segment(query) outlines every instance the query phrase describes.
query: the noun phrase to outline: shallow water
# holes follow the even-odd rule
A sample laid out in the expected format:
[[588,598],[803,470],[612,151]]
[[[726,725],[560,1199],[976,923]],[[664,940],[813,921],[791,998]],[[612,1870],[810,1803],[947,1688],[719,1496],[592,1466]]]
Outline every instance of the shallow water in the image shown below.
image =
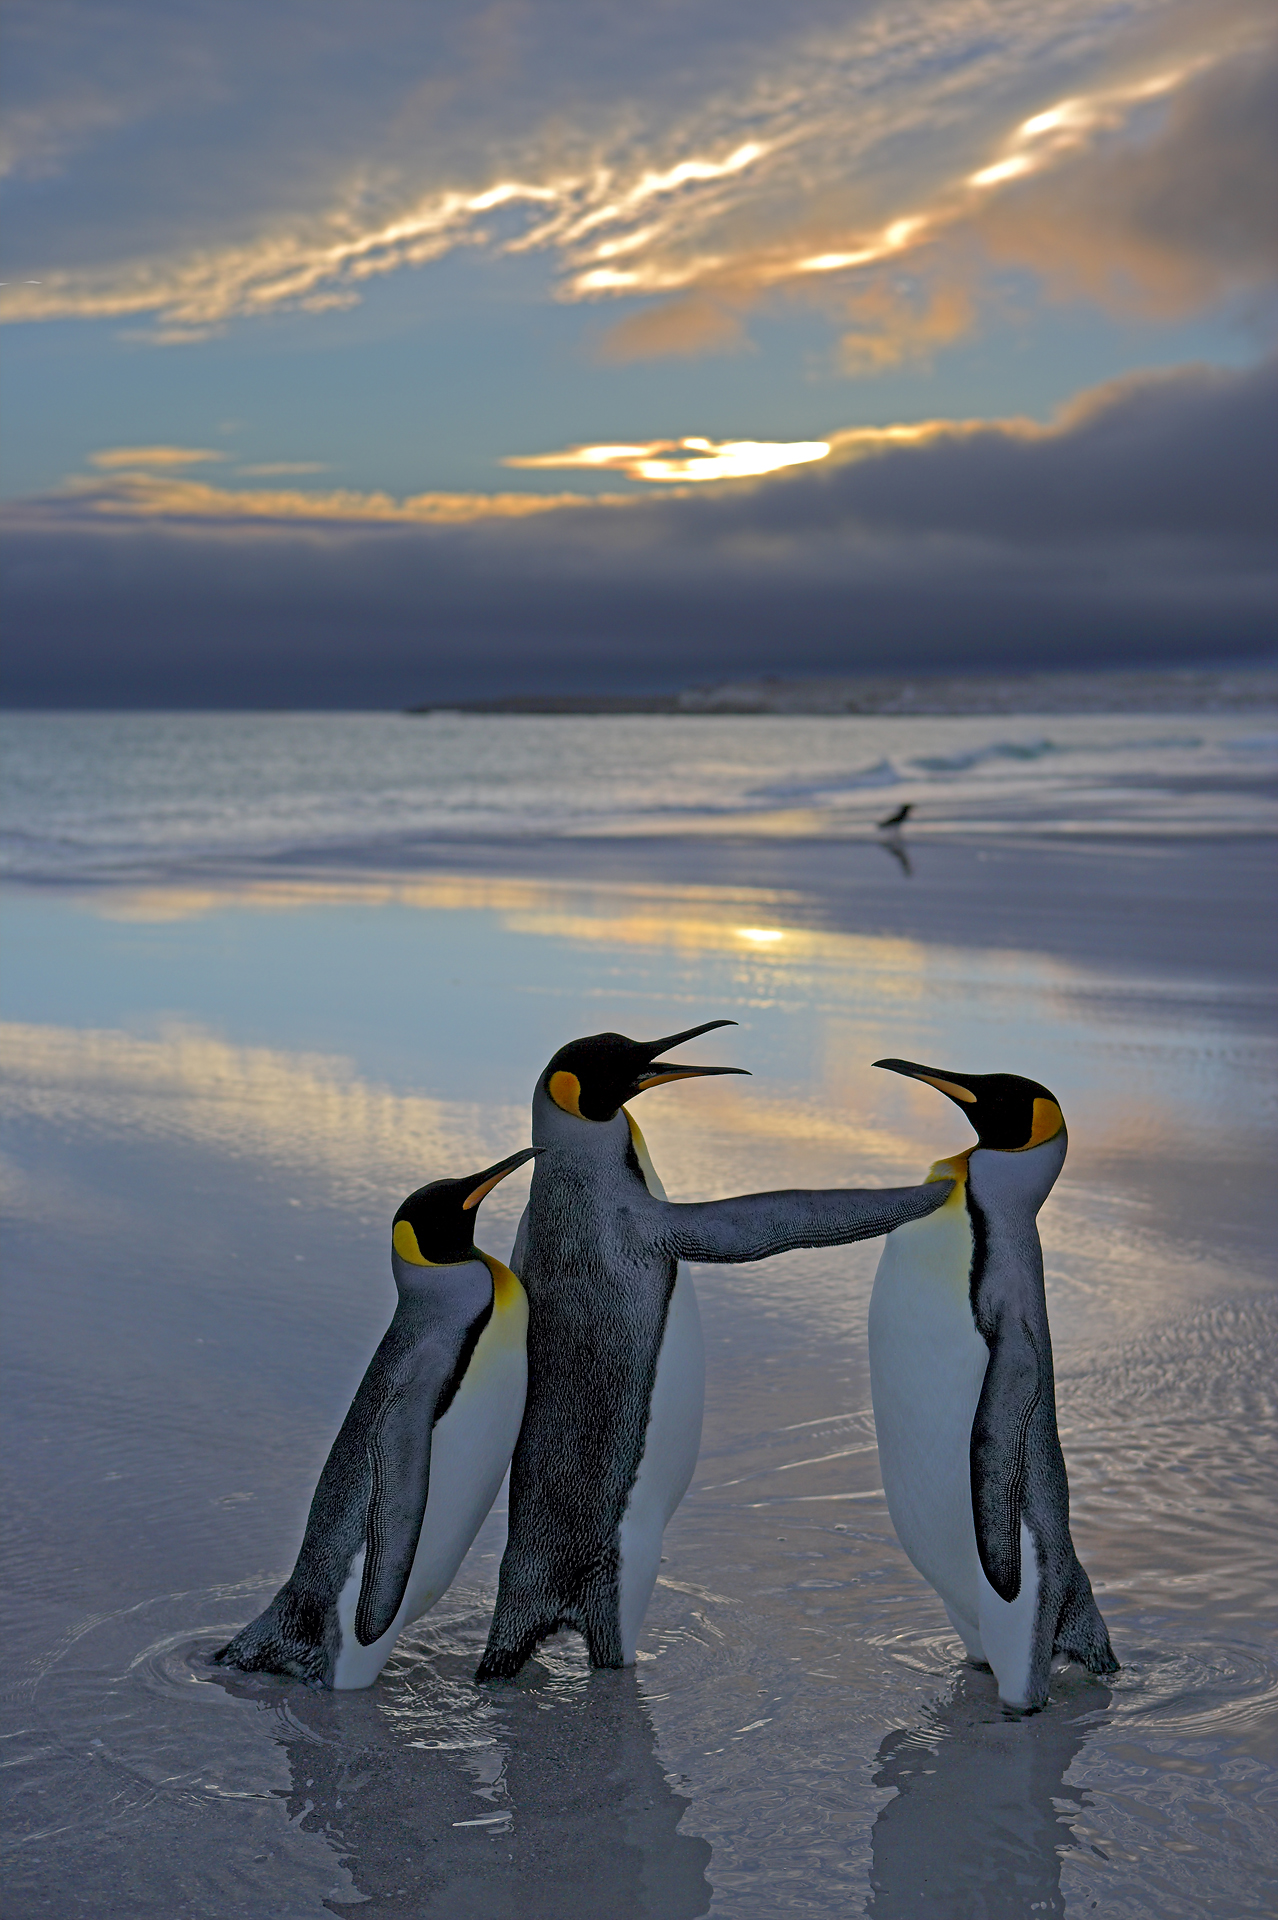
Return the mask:
[[361,714],[67,714],[0,714],[0,754],[7,768],[0,852],[6,874],[74,878],[223,860],[336,856],[386,866],[443,839],[716,834],[863,839],[882,816],[909,802],[912,833],[923,835],[1272,834],[1278,827],[1278,734],[1270,714],[800,717],[563,717]]
[[[1165,877],[1196,872],[1126,848],[963,865],[924,850],[908,876],[874,849],[809,858],[786,889],[704,865],[663,881],[658,862],[578,881],[493,852],[484,872],[294,874],[195,869],[92,887],[12,887],[5,901],[6,1551],[4,1736],[9,1914],[308,1915],[354,1907],[445,1916],[874,1915],[1234,1916],[1274,1910],[1278,1726],[1275,1560],[1278,1308],[1270,1255],[1274,1029],[1252,849],[1213,839],[1196,870],[1228,937],[1207,949]],[[446,1600],[405,1638],[377,1688],[347,1696],[208,1669],[206,1653],[261,1605],[289,1567],[315,1476],[392,1302],[386,1229],[397,1201],[420,1180],[485,1164],[525,1141],[530,1084],[554,1045],[605,1025],[652,1035],[720,1015],[742,1024],[698,1043],[699,1057],[750,1066],[753,1080],[673,1084],[637,1110],[672,1198],[777,1185],[906,1180],[965,1139],[961,1116],[926,1089],[869,1070],[882,1054],[1032,1072],[1062,1096],[1071,1157],[1041,1220],[1076,1537],[1124,1666],[1106,1685],[1062,1669],[1043,1714],[1008,1718],[895,1543],[879,1487],[863,1335],[876,1248],[822,1251],[698,1275],[710,1364],[705,1442],[695,1484],[672,1526],[635,1673],[592,1676],[567,1635],[507,1687],[473,1687],[503,1536],[496,1510]],[[526,1175],[484,1203],[480,1244],[509,1250]]]

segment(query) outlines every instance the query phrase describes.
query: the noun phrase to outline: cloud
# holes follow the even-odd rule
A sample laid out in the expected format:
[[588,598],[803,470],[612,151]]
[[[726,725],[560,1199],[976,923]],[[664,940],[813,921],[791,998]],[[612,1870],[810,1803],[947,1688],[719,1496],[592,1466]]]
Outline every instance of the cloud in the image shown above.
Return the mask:
[[648,307],[609,327],[597,344],[597,359],[617,364],[657,357],[692,357],[710,353],[718,354],[744,351],[750,344],[741,318],[721,302],[697,296],[688,296]]
[[236,471],[238,475],[249,477],[278,477],[292,475],[309,475],[329,470],[329,463],[313,461],[273,461],[237,466]]
[[103,449],[89,454],[88,459],[93,466],[107,470],[157,470],[180,469],[197,464],[222,461],[228,457],[224,452],[206,449],[194,449],[163,445]]
[[744,441],[715,443],[700,437],[690,437],[675,441],[655,441],[642,446],[586,445],[542,455],[506,457],[503,464],[516,469],[577,469],[620,472],[634,479],[660,483],[703,483],[760,475],[825,458],[831,449],[826,441],[784,443]]
[[[128,466],[114,454],[92,457],[97,464],[115,469],[105,481],[95,476],[72,476],[57,495],[15,510],[27,518],[70,510],[95,517],[138,520],[285,521],[398,524],[458,523],[489,518],[521,518],[590,503],[590,496],[575,494],[434,492],[400,498],[384,493],[342,489],[302,491],[219,487],[171,470],[187,462],[157,460]],[[323,470],[318,463],[270,463],[240,472],[269,474]],[[171,454],[178,449],[141,449],[142,453]]]
[[[1258,187],[1269,137],[1258,104],[1258,50],[1272,29],[1255,5],[1177,8],[1136,0],[1118,22],[1100,0],[1008,0],[993,18],[983,0],[845,5],[809,0],[785,10],[713,0],[679,23],[674,57],[667,14],[600,3],[598,26],[614,57],[598,59],[577,7],[546,0],[534,34],[521,9],[433,8],[427,37],[419,10],[395,0],[373,0],[357,36],[287,0],[270,17],[236,5],[220,10],[217,33],[125,1],[105,19],[73,6],[63,47],[37,8],[20,9],[35,66],[30,124],[14,168],[56,176],[14,203],[15,252],[43,281],[0,288],[0,311],[9,318],[155,316],[155,341],[201,340],[233,318],[352,305],[375,278],[427,266],[458,250],[546,259],[556,297],[569,304],[652,297],[598,343],[605,359],[739,350],[750,306],[803,288],[845,321],[847,364],[871,369],[937,346],[976,321],[980,297],[953,276],[959,241],[1042,273],[1049,286],[1109,299],[1124,278],[1147,299],[1211,300],[1269,270]],[[876,276],[884,266],[923,274],[927,288],[898,301]],[[1045,238],[1058,206],[1065,240],[1059,258]],[[1089,221],[1107,237],[1088,246]]]
[[27,504],[12,514],[5,549],[8,702],[29,705],[398,705],[526,691],[664,689],[731,674],[1163,664],[1271,654],[1278,564],[1271,506],[1278,489],[1278,361],[1237,375],[1193,369],[1086,394],[1050,429],[1027,422],[927,423],[830,435],[829,458],[761,478],[610,501],[542,506],[532,517],[318,512],[305,517],[105,515],[76,493]]
[[1194,70],[1185,83],[1151,99],[1151,111],[1069,156],[1066,164],[1029,179],[988,203],[973,225],[993,258],[1032,268],[1057,295],[1070,298],[1085,296],[1119,310],[1170,317],[1189,313],[1232,293],[1274,282],[1278,275],[1278,228],[1273,209],[1273,182],[1278,176],[1278,45],[1270,44]]

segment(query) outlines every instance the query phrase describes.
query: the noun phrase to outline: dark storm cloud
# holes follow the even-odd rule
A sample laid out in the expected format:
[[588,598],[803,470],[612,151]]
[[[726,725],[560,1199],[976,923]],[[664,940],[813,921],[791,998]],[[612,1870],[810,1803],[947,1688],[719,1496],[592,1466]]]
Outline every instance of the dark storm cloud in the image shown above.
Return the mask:
[[7,538],[8,702],[25,705],[391,705],[527,691],[661,689],[730,673],[1057,667],[1200,660],[1273,651],[1278,565],[1271,504],[1278,493],[1278,362],[1242,374],[1187,372],[1114,387],[1084,400],[1053,430],[1014,426],[932,430],[913,444],[705,493],[450,525],[92,519],[73,497],[18,509]]

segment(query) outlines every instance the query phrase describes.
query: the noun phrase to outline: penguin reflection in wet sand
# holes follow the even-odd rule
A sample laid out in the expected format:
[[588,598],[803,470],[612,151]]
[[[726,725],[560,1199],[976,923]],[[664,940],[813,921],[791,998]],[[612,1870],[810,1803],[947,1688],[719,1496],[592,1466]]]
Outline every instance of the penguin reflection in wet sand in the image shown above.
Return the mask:
[[397,1211],[392,1230],[392,1265],[399,1298],[394,1317],[366,1372],[320,1476],[294,1572],[267,1608],[213,1657],[221,1665],[286,1674],[338,1689],[367,1687],[376,1679],[403,1628],[426,1612],[449,1586],[500,1488],[522,1418],[526,1383],[527,1298],[511,1270],[473,1246],[477,1205],[503,1178],[534,1156],[526,1149],[467,1179],[435,1182],[412,1193]]
[[663,1530],[691,1480],[699,1449],[704,1391],[704,1354],[696,1296],[683,1262],[747,1262],[799,1247],[840,1244],[881,1234],[940,1205],[948,1188],[784,1191],[689,1205],[667,1203],[640,1132],[622,1102],[668,1081],[742,1071],[734,1068],[661,1064],[659,1057],[678,1044],[731,1021],[714,1021],[648,1044],[605,1032],[560,1048],[540,1077],[533,1099],[533,1139],[539,1155],[513,1258],[529,1297],[529,1384],[526,1414],[512,1461],[508,1535],[491,1631],[478,1678],[513,1676],[542,1639],[564,1626],[583,1633],[592,1665],[616,1668],[634,1663],[640,1625],[658,1573]]
[[884,1487],[895,1532],[911,1561],[936,1589],[971,1658],[992,1666],[1004,1704],[1029,1711],[1046,1703],[1053,1654],[1077,1661],[1095,1675],[1118,1669],[1106,1628],[1070,1538],[1068,1481],[1057,1429],[1052,1356],[1037,1215],[1064,1163],[1067,1139],[1061,1108],[1045,1086],[1011,1074],[968,1075],[886,1058],[878,1066],[928,1083],[959,1105],[978,1135],[976,1146],[934,1165],[928,1178],[955,1182],[945,1204],[926,1218],[891,1232],[881,1257],[868,1313],[871,1387]]

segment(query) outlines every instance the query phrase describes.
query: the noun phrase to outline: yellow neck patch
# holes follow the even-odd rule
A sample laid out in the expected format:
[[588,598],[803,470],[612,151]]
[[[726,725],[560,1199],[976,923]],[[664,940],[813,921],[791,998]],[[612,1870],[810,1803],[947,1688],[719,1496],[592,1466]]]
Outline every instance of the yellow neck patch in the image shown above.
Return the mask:
[[548,1091],[554,1103],[564,1111],[578,1118],[586,1118],[581,1114],[579,1102],[581,1087],[577,1076],[565,1070],[560,1070],[549,1076]]
[[934,1162],[926,1174],[926,1182],[954,1180],[953,1190],[937,1212],[942,1213],[948,1208],[965,1206],[964,1192],[968,1173],[968,1160],[972,1149],[967,1149],[959,1154]]
[[495,1258],[477,1249],[476,1255],[489,1269],[493,1279],[494,1293],[494,1313],[507,1312],[523,1298],[523,1287],[511,1269]]

